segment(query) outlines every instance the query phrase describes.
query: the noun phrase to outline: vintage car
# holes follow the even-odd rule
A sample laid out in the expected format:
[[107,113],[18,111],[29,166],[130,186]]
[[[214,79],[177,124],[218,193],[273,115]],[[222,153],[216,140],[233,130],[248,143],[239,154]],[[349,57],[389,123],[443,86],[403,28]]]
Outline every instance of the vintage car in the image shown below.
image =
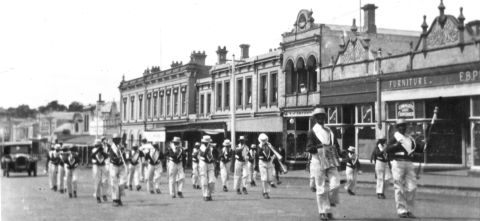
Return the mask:
[[3,171],[3,176],[9,177],[10,172],[27,172],[29,176],[37,176],[37,163],[38,159],[32,155],[32,141],[27,141],[23,142],[12,142],[0,143],[1,153],[1,167]]

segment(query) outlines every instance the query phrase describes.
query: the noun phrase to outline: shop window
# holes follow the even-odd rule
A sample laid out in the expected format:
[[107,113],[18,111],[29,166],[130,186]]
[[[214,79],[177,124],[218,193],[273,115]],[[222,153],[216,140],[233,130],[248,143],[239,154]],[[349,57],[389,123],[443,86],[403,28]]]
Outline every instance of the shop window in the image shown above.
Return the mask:
[[217,96],[216,102],[217,110],[221,110],[222,106],[222,83],[217,83],[216,98]]
[[295,118],[290,118],[289,120],[288,118],[287,125],[287,130],[295,130]]
[[425,105],[423,101],[415,101],[414,104],[415,118],[425,118]]
[[358,119],[358,123],[374,123],[374,112],[373,105],[371,104],[366,104],[364,105],[359,105],[358,115],[359,113]]
[[476,117],[480,117],[480,96],[476,96],[478,97],[472,97],[472,108],[473,108],[472,112],[472,116]]
[[339,123],[338,114],[338,108],[336,107],[328,107],[327,109],[328,115],[327,124],[337,124]]
[[295,135],[293,133],[289,133],[287,136],[287,145],[286,152],[288,161],[289,160],[294,160],[296,159],[295,154],[296,153],[295,148]]
[[476,122],[474,125],[474,127],[472,133],[474,141],[473,146],[473,155],[474,165],[476,166],[480,166],[480,122]]
[[309,129],[309,118],[307,117],[299,117],[295,119],[295,126],[297,131],[308,131]]
[[251,107],[252,103],[252,78],[250,77],[248,78],[246,78],[246,102],[245,102],[247,106]]
[[396,119],[396,103],[394,102],[391,102],[387,103],[387,119]]
[[237,91],[237,95],[236,99],[237,103],[236,105],[241,108],[243,100],[243,79],[241,78],[239,79],[237,79],[237,88],[236,86]]
[[359,157],[362,159],[370,159],[371,154],[376,145],[375,128],[373,127],[367,126],[365,127],[360,127],[358,133],[358,143]]

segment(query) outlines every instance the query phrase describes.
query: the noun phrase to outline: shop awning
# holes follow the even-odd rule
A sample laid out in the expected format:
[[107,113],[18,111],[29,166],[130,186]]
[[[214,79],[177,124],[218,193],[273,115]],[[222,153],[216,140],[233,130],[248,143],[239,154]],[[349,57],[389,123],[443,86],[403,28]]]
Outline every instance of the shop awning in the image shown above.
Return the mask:
[[199,131],[212,135],[220,134],[225,132],[225,122],[221,121],[218,121],[214,122],[203,122],[183,124],[173,125],[167,125],[166,128],[166,133],[175,132]]
[[91,135],[82,135],[78,136],[73,136],[62,140],[63,144],[66,145],[74,145],[85,146],[89,146],[93,145],[95,140],[95,136]]
[[[239,132],[282,132],[283,130],[283,118],[279,116],[274,116],[276,117],[258,117],[254,118],[242,119],[241,118],[236,120],[236,131]],[[227,121],[228,130],[230,131],[231,126],[231,122]]]

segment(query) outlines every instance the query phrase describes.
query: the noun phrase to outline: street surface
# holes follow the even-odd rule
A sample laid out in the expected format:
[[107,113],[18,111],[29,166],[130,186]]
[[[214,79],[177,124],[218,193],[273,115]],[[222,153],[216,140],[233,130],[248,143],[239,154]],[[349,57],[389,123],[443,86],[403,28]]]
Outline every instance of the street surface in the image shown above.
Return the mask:
[[[173,199],[169,196],[165,173],[162,174],[162,194],[154,195],[146,192],[145,182],[140,192],[127,190],[123,207],[113,207],[109,195],[109,202],[98,204],[93,197],[93,189],[91,173],[91,169],[80,169],[79,178],[78,198],[69,199],[67,194],[60,194],[49,189],[47,176],[39,172],[39,177],[29,177],[25,174],[18,174],[12,173],[10,178],[1,177],[1,221],[17,220],[67,220],[71,221],[104,220],[225,220],[318,220],[318,215],[315,196],[308,188],[307,179],[283,179],[283,183],[271,192],[271,200],[266,200],[262,198],[260,186],[249,188],[249,195],[238,195],[230,189],[227,193],[221,191],[221,185],[217,179],[216,193],[212,196],[214,201],[203,202],[200,190],[193,190],[190,179],[186,180],[183,199],[177,198]],[[357,191],[357,196],[349,196],[342,187],[340,197],[341,203],[333,210],[334,217],[338,220],[407,220],[398,218],[396,214],[392,186],[386,194],[387,200],[377,200],[373,186],[362,185]],[[480,198],[471,196],[456,196],[431,193],[417,193],[415,214],[419,220],[480,220]],[[232,181],[230,176],[229,187],[231,189]]]

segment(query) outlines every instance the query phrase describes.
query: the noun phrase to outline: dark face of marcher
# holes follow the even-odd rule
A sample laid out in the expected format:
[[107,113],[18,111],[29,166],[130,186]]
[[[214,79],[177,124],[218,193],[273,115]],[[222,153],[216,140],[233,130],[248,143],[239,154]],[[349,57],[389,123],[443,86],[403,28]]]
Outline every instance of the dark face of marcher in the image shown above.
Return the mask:
[[399,124],[398,126],[397,124],[397,129],[399,133],[404,134],[405,134],[406,130],[406,124]]
[[244,143],[245,145],[245,140],[239,140],[239,143],[243,145]]
[[323,126],[325,122],[326,118],[325,114],[318,114],[313,117],[315,117],[315,121],[319,124]]
[[120,144],[121,139],[119,138],[113,138],[112,140],[114,144],[118,145],[119,144]]

